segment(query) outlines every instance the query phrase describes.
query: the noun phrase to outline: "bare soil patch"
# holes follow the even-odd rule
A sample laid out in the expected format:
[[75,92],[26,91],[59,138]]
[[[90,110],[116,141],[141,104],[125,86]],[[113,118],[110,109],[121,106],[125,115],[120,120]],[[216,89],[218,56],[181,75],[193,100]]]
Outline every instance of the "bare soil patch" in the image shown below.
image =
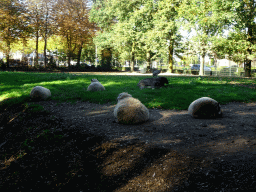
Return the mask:
[[[256,112],[256,103],[236,103],[236,102],[221,106],[223,111],[223,118],[213,119],[193,119],[187,112],[187,110],[172,110],[150,109],[150,117],[149,121],[138,125],[124,125],[116,123],[113,114],[113,112],[115,105],[106,104],[106,105],[95,104],[87,102],[65,103],[58,104],[54,101],[42,101],[36,103],[41,105],[52,114],[65,120],[69,125],[69,129],[77,129],[88,130],[92,133],[102,134],[111,140],[119,141],[124,140],[137,140],[160,147],[168,148],[185,151],[190,144],[191,148],[187,153],[197,147],[196,151],[205,153],[205,148],[207,148],[215,157],[217,153],[222,153],[227,155],[233,152],[239,152],[242,147],[249,147],[244,143],[255,142],[256,124],[255,118]],[[219,147],[219,143],[225,144],[226,146]],[[226,141],[220,141],[221,139],[226,139]],[[212,148],[208,146],[212,144]],[[238,140],[241,142],[234,142]]]
[[[32,112],[28,110],[21,111],[22,107],[18,106],[1,114],[4,124],[0,131],[0,153],[1,157],[0,178],[0,189],[6,189],[16,191],[27,191],[39,189],[58,191],[65,191],[69,189],[73,191],[114,191],[118,192],[125,191],[255,191],[256,187],[255,177],[256,169],[256,103],[230,103],[222,106],[223,112],[223,117],[218,119],[195,119],[188,115],[186,110],[179,111],[173,110],[150,109],[150,121],[139,125],[124,125],[116,123],[113,114],[114,105],[102,105],[79,101],[74,104],[68,103],[58,103],[54,101],[30,102],[42,105],[46,111],[42,112]],[[27,145],[23,144],[27,138]]]

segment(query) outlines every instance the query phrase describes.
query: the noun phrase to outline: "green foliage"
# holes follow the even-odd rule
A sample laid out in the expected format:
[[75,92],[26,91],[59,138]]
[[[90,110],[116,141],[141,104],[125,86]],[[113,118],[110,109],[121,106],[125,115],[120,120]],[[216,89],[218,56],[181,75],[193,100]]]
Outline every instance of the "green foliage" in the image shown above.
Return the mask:
[[27,20],[27,19],[24,15],[25,11],[24,6],[18,1],[0,1],[0,21],[1,19],[0,26],[0,37],[1,41],[0,50],[5,52],[9,55],[11,44],[18,41],[20,38],[24,38],[27,34],[29,30],[29,26],[26,24]]
[[222,33],[223,29],[229,24],[227,20],[229,15],[226,13],[230,6],[229,2],[225,2],[217,0],[210,1],[206,0],[202,1],[193,0],[191,1],[182,1],[179,11],[180,16],[184,19],[184,27],[190,30],[195,30],[197,35],[192,38],[192,43],[189,43],[188,51],[196,53],[200,53],[203,59],[200,71],[200,75],[204,75],[204,66],[205,64],[204,59],[206,55],[211,53],[210,50],[212,43],[211,39],[217,35]]
[[[156,60],[161,59],[169,63],[171,68],[174,55],[188,63],[190,55],[192,57],[199,52],[203,57],[208,54],[217,58],[222,58],[228,55],[230,59],[236,62],[241,62],[245,61],[248,66],[251,60],[256,57],[255,32],[255,2],[252,0],[245,1],[237,0],[233,1],[229,0],[225,1],[215,0],[211,1],[207,0],[186,0],[182,1],[176,0],[162,0],[158,1],[146,0],[142,1],[138,0],[124,0],[94,1],[89,17],[90,21],[96,23],[100,29],[92,41],[92,36],[97,28],[91,23],[86,22],[82,25],[88,27],[88,31],[80,30],[79,23],[84,22],[87,18],[87,12],[82,11],[84,7],[80,7],[86,1],[63,1],[63,4],[59,4],[56,12],[52,13],[62,27],[57,30],[51,20],[46,26],[46,20],[45,8],[51,8],[55,6],[53,2],[47,5],[44,1],[13,1],[1,1],[0,8],[1,13],[0,36],[2,40],[0,47],[1,50],[10,51],[14,52],[19,50],[25,53],[30,53],[35,50],[35,42],[36,32],[41,32],[39,36],[47,34],[47,49],[52,52],[58,50],[58,55],[60,60],[64,60],[68,57],[78,57],[78,47],[83,47],[81,58],[94,63],[95,57],[95,44],[97,45],[98,53],[98,57],[101,61],[101,50],[112,48],[112,59],[114,58],[121,63],[127,60],[133,60],[137,59],[146,60],[148,65],[152,59]],[[180,42],[184,41],[179,33],[179,29],[182,30],[195,31],[196,35],[188,44]],[[39,47],[38,52],[43,54],[44,44],[43,38],[39,38]],[[223,29],[229,29],[233,32],[226,37],[223,34]],[[77,14],[68,15],[66,9]],[[73,38],[69,38],[69,32],[73,34]],[[29,15],[25,14],[26,10],[29,10]],[[195,64],[199,63],[191,59]],[[65,16],[60,13],[66,12]],[[69,30],[69,25],[73,28]],[[72,4],[77,6],[70,6]]]
[[[214,51],[219,53],[219,57],[221,57],[221,55],[228,55],[228,58],[233,61],[238,63],[238,64],[242,63],[246,60],[253,60],[256,56],[256,47],[251,43],[247,40],[247,37],[245,33],[241,32],[237,33],[238,32],[230,32],[227,38],[223,38],[219,37],[220,38],[214,38],[214,43],[212,47]],[[251,53],[247,51],[249,46],[251,49]]]
[[81,60],[84,60],[89,61],[93,63],[95,62],[95,46],[92,42],[91,44],[87,44],[85,45],[83,50],[82,51]]
[[[177,33],[179,25],[177,23],[177,8],[179,5],[178,1],[173,0],[157,1],[148,0],[144,1],[113,0],[109,1],[100,1],[95,3],[90,13],[91,20],[97,23],[102,29],[95,38],[94,41],[100,50],[111,47],[116,54],[116,56],[120,61],[140,59],[147,60],[148,67],[151,59],[155,59],[161,57],[168,61],[167,54],[168,47],[166,46],[167,40],[171,41],[169,46],[172,53],[174,48],[176,49],[175,54],[182,52],[178,49],[181,36]],[[172,63],[172,59],[168,60]]]
[[57,67],[56,62],[53,58],[54,57],[50,57],[50,59],[48,65],[49,68],[53,69]]
[[56,35],[52,35],[51,38],[50,36],[47,42],[47,47],[49,50],[53,50],[52,51],[57,49],[57,50],[61,52],[62,49],[63,51],[67,49],[67,48],[64,42],[64,38],[61,36]]

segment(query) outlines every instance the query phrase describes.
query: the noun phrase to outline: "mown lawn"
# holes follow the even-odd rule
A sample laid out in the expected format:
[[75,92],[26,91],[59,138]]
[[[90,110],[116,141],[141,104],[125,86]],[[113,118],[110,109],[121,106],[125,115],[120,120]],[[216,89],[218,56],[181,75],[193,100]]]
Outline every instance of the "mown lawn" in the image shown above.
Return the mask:
[[[147,77],[137,76],[119,76],[75,75],[68,73],[41,73],[7,72],[0,72],[0,98],[1,108],[9,106],[13,103],[23,103],[29,100],[30,92],[34,86],[42,86],[50,89],[52,96],[50,99],[62,102],[63,101],[74,102],[78,100],[87,101],[101,104],[110,102],[115,105],[117,96],[122,92],[128,92],[134,97],[138,99],[149,108],[158,108],[169,109],[186,110],[191,102],[201,97],[210,97],[216,100],[221,104],[225,104],[232,101],[247,102],[256,101],[256,93],[254,89],[255,79],[247,79],[223,77],[167,77],[169,82],[169,86],[159,89],[146,89],[140,90],[137,85],[140,80]],[[97,78],[105,87],[107,91],[99,92],[87,92],[86,90],[89,85],[92,78]]]

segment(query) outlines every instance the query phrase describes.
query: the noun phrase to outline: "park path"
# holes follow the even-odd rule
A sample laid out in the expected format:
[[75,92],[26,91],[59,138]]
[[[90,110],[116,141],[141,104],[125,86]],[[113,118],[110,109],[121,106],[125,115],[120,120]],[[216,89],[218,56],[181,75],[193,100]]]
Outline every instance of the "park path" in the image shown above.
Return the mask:
[[[116,75],[133,76],[152,76],[152,73],[147,73],[131,72],[70,72],[68,73],[79,75],[86,75],[84,74],[91,75]],[[161,73],[157,76],[188,76],[195,77],[199,75],[187,75],[181,74],[171,73],[165,72],[167,73]]]

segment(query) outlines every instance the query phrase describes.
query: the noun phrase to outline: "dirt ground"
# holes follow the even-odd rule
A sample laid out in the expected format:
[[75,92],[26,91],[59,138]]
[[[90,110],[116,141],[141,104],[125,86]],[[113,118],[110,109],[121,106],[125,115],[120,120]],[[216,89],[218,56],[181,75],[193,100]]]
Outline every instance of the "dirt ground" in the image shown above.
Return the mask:
[[[168,151],[165,156],[172,156],[174,152],[183,158],[184,162],[184,167],[191,166],[184,159],[190,158],[201,159],[200,168],[194,176],[190,175],[190,183],[186,181],[175,190],[186,191],[186,189],[191,192],[191,188],[195,183],[191,181],[197,177],[201,178],[202,184],[195,187],[195,191],[206,189],[210,182],[215,181],[212,186],[225,189],[222,191],[234,191],[244,189],[248,190],[256,188],[255,177],[256,169],[256,122],[255,118],[256,112],[256,103],[231,103],[221,106],[223,111],[223,117],[216,119],[195,119],[188,115],[186,110],[179,111],[173,110],[150,109],[150,117],[149,121],[139,125],[124,125],[116,123],[113,115],[114,105],[102,105],[85,102],[78,102],[74,104],[66,103],[58,104],[53,101],[42,101],[37,103],[41,105],[52,114],[65,120],[66,125],[71,129],[82,130],[95,134],[103,135],[110,141],[111,145],[118,144],[128,145],[142,144],[144,148],[151,147]],[[104,170],[106,175],[116,173],[120,167],[116,161],[114,164],[113,159],[106,163]],[[133,185],[140,185],[139,179],[132,179]],[[129,188],[124,187],[116,191],[127,191]],[[163,168],[167,158],[161,162]],[[217,182],[217,178],[221,179],[223,176],[222,181]],[[252,183],[245,183],[251,179]],[[205,178],[210,179],[206,183]],[[140,189],[139,191],[148,191]],[[166,186],[165,191],[168,187]]]
[[105,135],[108,139],[116,141],[124,141],[137,140],[156,146],[185,152],[195,154],[195,151],[203,154],[208,153],[214,156],[223,155],[228,156],[234,153],[247,152],[254,152],[252,148],[256,143],[256,122],[255,118],[256,112],[256,103],[231,103],[221,106],[223,113],[223,117],[216,119],[193,119],[187,112],[187,110],[172,110],[150,109],[150,120],[144,123],[137,125],[124,125],[116,123],[113,115],[114,105],[107,104],[105,105],[95,104],[87,102],[65,103],[58,104],[54,101],[41,101],[35,103],[42,105],[45,110],[49,111],[56,116],[60,117],[69,123],[70,129],[88,129],[92,133]]

